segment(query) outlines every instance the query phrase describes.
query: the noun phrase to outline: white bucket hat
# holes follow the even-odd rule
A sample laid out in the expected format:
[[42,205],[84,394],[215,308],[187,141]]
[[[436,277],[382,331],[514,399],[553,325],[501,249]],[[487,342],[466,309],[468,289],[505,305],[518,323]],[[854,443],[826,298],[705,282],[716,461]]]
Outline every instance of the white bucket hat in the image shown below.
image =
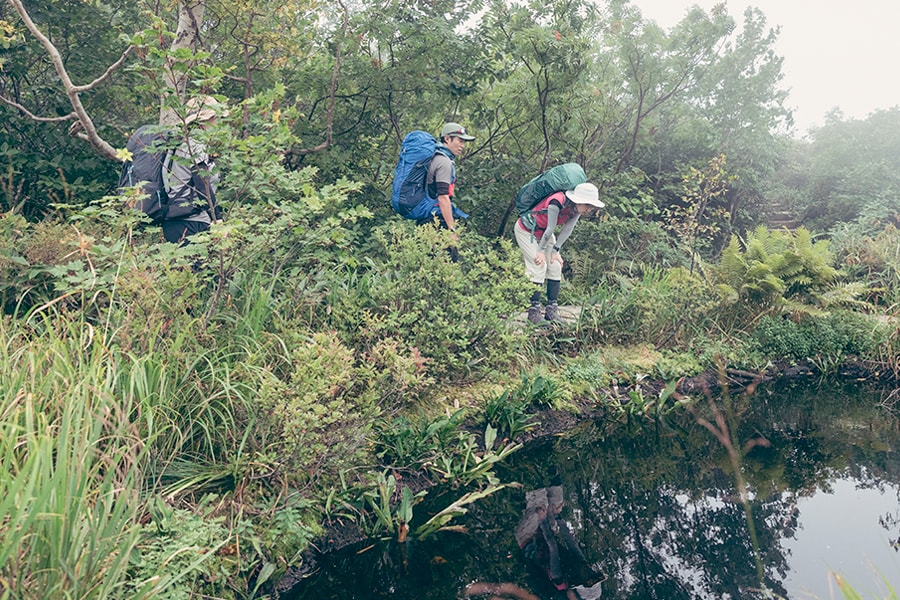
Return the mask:
[[600,208],[606,206],[603,202],[599,200],[599,190],[594,184],[588,183],[578,184],[573,190],[564,192],[569,199],[578,204],[588,204]]
[[196,121],[206,121],[218,116],[226,117],[229,113],[227,107],[211,96],[191,97],[185,104],[189,111],[185,118],[185,123],[190,124]]

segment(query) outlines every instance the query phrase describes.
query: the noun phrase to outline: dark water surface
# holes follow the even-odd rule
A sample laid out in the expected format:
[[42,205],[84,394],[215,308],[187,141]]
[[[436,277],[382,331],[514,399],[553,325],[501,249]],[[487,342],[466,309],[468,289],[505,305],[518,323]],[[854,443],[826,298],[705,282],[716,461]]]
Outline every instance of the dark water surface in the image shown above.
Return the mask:
[[[806,382],[758,388],[753,395],[716,400],[739,446],[751,440],[765,440],[769,446],[756,444],[739,457],[750,505],[743,504],[727,447],[685,410],[658,423],[587,422],[564,434],[532,443],[516,453],[499,474],[503,482],[518,481],[523,487],[506,489],[480,502],[458,523],[466,525],[467,533],[445,532],[400,546],[392,541],[361,545],[321,560],[319,571],[294,590],[293,599],[460,599],[467,584],[478,582],[511,582],[543,599],[568,597],[549,582],[547,551],[551,544],[518,546],[527,535],[526,500],[544,499],[547,486],[563,497],[556,536],[565,581],[584,598],[649,599],[740,598],[842,598],[831,572],[837,572],[865,598],[885,597],[888,583],[900,593],[900,462],[897,451],[900,435],[898,413],[885,402],[890,390],[871,390],[862,385]],[[426,511],[450,504],[461,492],[440,495],[429,493],[429,506],[417,505],[413,526],[427,518]],[[715,415],[701,397],[702,416],[715,424]],[[568,552],[563,535],[567,529],[578,548]]]

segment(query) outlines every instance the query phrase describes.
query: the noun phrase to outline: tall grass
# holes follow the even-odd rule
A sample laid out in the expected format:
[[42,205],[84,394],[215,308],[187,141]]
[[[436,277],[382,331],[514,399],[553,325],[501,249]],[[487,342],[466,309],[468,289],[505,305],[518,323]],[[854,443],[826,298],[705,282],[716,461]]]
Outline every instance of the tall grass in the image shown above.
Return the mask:
[[0,598],[126,598],[124,585],[129,584],[128,598],[151,598],[166,588],[172,578],[159,576],[142,582],[128,582],[128,569],[140,539],[140,493],[147,447],[134,420],[142,413],[131,397],[116,395],[116,374],[130,362],[106,345],[86,322],[63,322],[62,327],[40,323],[33,329],[4,322],[0,327],[3,342],[0,352],[0,516]]
[[[123,581],[139,535],[137,491],[144,447],[128,417],[132,407],[119,405],[111,391],[109,375],[113,358],[99,342],[91,339],[92,330],[68,331],[56,336],[47,328],[38,337],[8,336],[0,358],[0,388],[2,395],[0,430],[0,514],[5,515],[0,525],[0,587],[11,598],[113,598]],[[148,598],[153,586],[150,582],[141,588]]]

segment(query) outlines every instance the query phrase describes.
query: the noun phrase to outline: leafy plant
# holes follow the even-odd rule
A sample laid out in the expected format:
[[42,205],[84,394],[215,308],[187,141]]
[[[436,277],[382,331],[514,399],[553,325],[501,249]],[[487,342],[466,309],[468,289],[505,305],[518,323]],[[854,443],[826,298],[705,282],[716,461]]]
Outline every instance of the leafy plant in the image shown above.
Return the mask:
[[0,346],[0,486],[0,510],[5,517],[0,524],[0,585],[4,596],[43,597],[56,594],[89,599],[124,597],[120,589],[127,584],[130,598],[156,598],[169,592],[182,573],[174,567],[151,578],[132,579],[132,555],[139,549],[141,498],[150,445],[137,436],[140,407],[134,397],[120,396],[115,391],[115,378],[107,375],[129,361],[79,321],[55,326],[42,321],[40,336],[4,321],[0,326],[5,341]]
[[[413,494],[410,488],[404,485],[398,488],[398,482],[393,474],[385,475],[384,471],[375,474],[375,480],[368,489],[363,492],[363,497],[371,510],[375,517],[373,532],[383,531],[394,537],[400,542],[405,541],[413,515],[413,506],[427,494],[426,490]],[[399,493],[400,499],[395,505],[394,499]]]
[[643,418],[659,419],[678,407],[679,402],[668,403],[668,400],[674,396],[677,381],[670,381],[655,397],[646,395],[641,385],[637,385],[627,391],[625,400],[620,396],[615,396],[610,404],[631,423],[636,417]]
[[468,512],[467,505],[489,496],[506,487],[506,484],[491,484],[483,489],[469,492],[442,509],[423,524],[415,528],[415,534],[418,539],[424,539],[440,531],[461,530],[461,528],[448,525],[453,519]]
[[803,309],[807,312],[815,312],[818,298],[831,287],[839,273],[832,265],[834,258],[827,240],[814,241],[809,231],[801,227],[796,232],[784,231],[770,231],[763,225],[748,233],[744,251],[735,235],[722,255],[720,263],[715,270],[719,281],[719,293],[726,307],[737,311],[745,318],[766,312],[779,312],[788,300],[793,310]]
[[493,471],[493,467],[514,452],[521,448],[521,444],[509,443],[495,451],[494,446],[497,439],[497,430],[489,425],[485,428],[484,437],[484,448],[481,452],[474,434],[460,432],[456,446],[449,450],[440,454],[433,460],[425,463],[425,467],[440,476],[442,480],[451,484],[454,488],[464,486],[484,480],[490,485],[496,485],[498,481]]
[[502,393],[488,398],[481,408],[481,423],[495,428],[498,432],[507,436],[509,440],[514,440],[521,434],[531,430],[540,423],[527,413],[528,404],[522,397],[509,389]]
[[439,454],[452,448],[465,414],[463,410],[459,410],[450,415],[431,418],[421,413],[412,417],[400,416],[389,422],[383,421],[376,426],[377,436],[375,440],[377,454],[385,463],[398,468],[415,468]]

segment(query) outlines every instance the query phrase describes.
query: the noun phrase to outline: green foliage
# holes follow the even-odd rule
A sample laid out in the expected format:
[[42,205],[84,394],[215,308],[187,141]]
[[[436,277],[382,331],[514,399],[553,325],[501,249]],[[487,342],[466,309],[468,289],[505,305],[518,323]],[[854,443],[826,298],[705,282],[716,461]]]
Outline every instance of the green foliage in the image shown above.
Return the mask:
[[[390,536],[394,536],[403,542],[408,530],[408,526],[413,517],[413,506],[426,495],[428,491],[422,491],[414,495],[408,486],[398,487],[397,480],[393,474],[387,475],[383,472],[377,472],[369,488],[363,492],[363,496],[374,516],[374,523],[369,529],[372,534],[383,532]],[[395,506],[392,500],[399,494],[400,502]]]
[[827,240],[813,241],[811,233],[802,227],[796,231],[771,231],[762,226],[748,234],[743,250],[737,238],[733,236],[715,271],[724,307],[746,318],[765,312],[779,312],[789,300],[791,310],[812,311],[823,304],[823,294],[831,288],[840,273],[833,267],[834,257]]
[[20,296],[22,287],[27,280],[26,271],[30,261],[22,255],[22,243],[28,233],[28,224],[21,216],[10,213],[1,213],[0,218],[0,248],[0,300],[2,308],[6,310],[12,309]]
[[849,224],[833,232],[832,237],[840,263],[856,283],[866,287],[868,301],[873,305],[885,307],[891,312],[900,301],[898,294],[900,286],[900,258],[895,250],[900,242],[900,231],[893,223],[871,232],[869,228],[862,230]]
[[385,253],[385,263],[373,269],[361,315],[362,326],[358,332],[359,342],[365,347],[385,337],[394,337],[423,356],[428,375],[438,380],[455,379],[483,375],[510,364],[523,340],[523,333],[508,326],[507,319],[524,304],[528,288],[521,271],[520,258],[516,257],[509,243],[503,240],[494,249],[471,232],[463,232],[460,241],[460,263],[452,263],[447,251],[450,241],[445,232],[431,227],[411,227],[404,224],[393,226],[376,236]]
[[637,385],[627,391],[624,396],[615,396],[610,399],[609,406],[617,413],[625,417],[629,423],[638,418],[659,419],[678,407],[678,401],[668,402],[675,390],[677,382],[671,381],[656,396],[646,395],[641,385]]
[[483,451],[479,445],[475,434],[459,432],[456,445],[451,452],[442,452],[435,459],[425,465],[428,469],[441,477],[441,481],[448,484],[455,489],[485,482],[490,486],[497,486],[499,482],[492,468],[514,452],[521,448],[521,444],[509,442],[495,450],[494,446],[497,439],[497,430],[487,424],[484,433]]
[[706,250],[717,247],[716,240],[728,226],[731,217],[723,203],[729,184],[736,177],[727,175],[725,155],[721,155],[710,160],[703,170],[691,166],[682,178],[683,190],[680,203],[663,209],[664,226],[692,258]]
[[481,407],[480,423],[492,427],[512,441],[520,435],[536,427],[539,423],[527,412],[528,406],[527,401],[511,391],[507,390],[502,393],[487,398]]
[[316,468],[331,472],[348,467],[358,462],[373,420],[377,413],[370,381],[363,378],[355,363],[354,352],[332,335],[319,332],[311,335],[308,343],[296,347],[290,355],[291,367],[289,375],[284,379],[271,375],[262,381],[259,393],[259,402],[269,415],[267,426],[280,440],[281,460],[288,462],[292,471],[299,473]]
[[598,287],[609,283],[611,273],[629,275],[639,270],[641,265],[653,265],[661,267],[672,267],[687,264],[687,256],[674,246],[659,223],[649,222],[633,218],[605,217],[598,221],[581,219],[565,249],[566,262],[571,268],[570,282],[579,293],[589,294]]
[[811,360],[830,367],[822,370],[830,371],[842,361],[851,358],[874,359],[888,342],[889,329],[867,315],[844,311],[835,311],[825,316],[808,316],[798,322],[778,316],[764,316],[751,335],[760,353],[768,357],[795,360]]
[[466,493],[433,516],[426,522],[415,529],[415,535],[420,539],[424,539],[440,531],[458,529],[448,525],[451,520],[468,512],[467,506],[508,486],[501,484],[492,484],[482,489]]
[[385,464],[398,468],[418,468],[424,463],[435,458],[439,453],[451,448],[457,437],[459,428],[464,417],[464,412],[460,410],[448,416],[430,418],[423,414],[397,417],[391,421],[382,421],[377,424],[376,452]]
[[[149,445],[136,435],[140,408],[134,397],[119,395],[109,374],[128,361],[82,322],[60,323],[59,328],[44,320],[34,330],[4,321],[0,327],[3,334],[0,365],[0,416],[0,509],[5,516],[0,526],[0,584],[4,597],[68,596],[82,598],[155,598],[171,589],[180,574],[175,567],[153,579],[131,579],[131,559],[139,544],[140,495],[147,466]],[[130,592],[122,592],[126,583]]]
[[[234,561],[222,551],[228,542],[230,535],[223,516],[217,516],[168,507],[161,499],[157,498],[150,505],[151,520],[143,529],[141,542],[132,558],[134,582],[151,581],[167,572],[178,573],[167,590],[157,597],[175,600],[188,599],[197,589],[204,589],[208,593],[221,593],[229,589],[229,576],[234,571],[223,564]],[[131,585],[126,585],[126,593],[133,593]]]
[[[318,531],[308,498],[340,480],[342,514],[356,515],[366,507],[380,531],[399,536],[421,498],[393,474],[359,475],[358,466],[379,459],[399,472],[411,468],[458,491],[453,500],[412,527],[419,538],[444,530],[473,502],[501,488],[493,468],[519,446],[509,441],[535,425],[532,409],[566,408],[574,396],[599,399],[606,387],[693,374],[717,360],[762,362],[768,353],[810,356],[829,368],[845,357],[885,355],[885,332],[852,313],[823,314],[831,305],[858,306],[863,293],[885,306],[896,304],[895,231],[839,249],[869,286],[839,283],[830,249],[807,233],[750,232],[744,251],[736,239],[716,269],[687,271],[691,250],[718,232],[696,227],[705,202],[743,225],[781,148],[771,136],[784,115],[772,34],[758,11],[749,12],[741,32],[724,10],[692,11],[669,33],[642,19],[631,4],[614,4],[606,14],[588,2],[393,1],[351,6],[337,18],[322,19],[319,1],[208,4],[203,30],[209,50],[168,52],[175,3],[161,4],[153,16],[119,0],[32,6],[77,83],[93,82],[133,43],[126,66],[81,95],[102,136],[116,146],[133,126],[158,120],[160,91],[173,74],[191,82],[186,94],[221,92],[232,113],[202,135],[223,173],[218,193],[228,218],[184,247],[168,244],[110,195],[119,165],[103,161],[59,124],[33,122],[13,107],[0,105],[0,275],[0,299],[7,314],[0,346],[0,474],[0,597],[9,585],[74,597],[247,597],[301,550]],[[585,306],[576,329],[537,341],[511,323],[531,292],[517,253],[503,236],[505,210],[518,185],[552,164],[577,160],[601,187],[609,208],[600,219],[582,220],[566,248],[566,295]],[[861,216],[846,237],[880,231],[895,198],[889,135],[895,110],[860,124],[829,123],[814,139],[805,201],[840,217]],[[434,131],[448,119],[464,122],[479,138],[459,160],[458,199],[474,216],[459,234],[460,263],[448,259],[449,232],[389,222],[386,193],[400,138],[413,127]],[[484,438],[463,429],[463,413],[434,418],[411,414],[410,408],[441,386],[481,379],[517,365],[535,346],[561,364],[567,351],[580,352],[559,377],[534,371],[513,389],[485,400],[476,419]],[[72,110],[42,47],[0,9],[1,72],[24,106],[39,116],[64,116]],[[634,418],[665,415],[673,403],[635,386],[616,405]],[[756,347],[743,353],[727,335],[779,309],[809,316],[798,323],[764,318],[755,334]],[[162,105],[183,118],[183,98],[164,94]],[[635,344],[619,354],[600,348],[610,342]],[[716,298],[702,275],[710,274],[720,286]],[[729,188],[719,154],[729,155]]]
[[633,277],[618,276],[596,289],[592,296],[587,300],[577,332],[582,343],[592,345],[598,342],[631,343],[647,341],[662,345],[688,341],[710,326],[716,301],[709,286],[699,274],[682,267],[665,269],[651,265],[634,265],[632,269]]
[[563,371],[563,377],[569,382],[573,389],[573,393],[578,397],[587,397],[596,400],[603,389],[613,383],[614,379],[602,360],[596,354],[586,354],[574,358],[567,363]]
[[558,409],[563,407],[571,398],[571,391],[561,384],[554,378],[548,376],[524,374],[520,383],[515,391],[515,395],[521,397],[526,406],[541,409],[553,408]]
[[827,232],[842,222],[859,224],[873,233],[895,218],[895,202],[900,185],[900,171],[898,139],[900,128],[900,110],[894,108],[876,111],[863,120],[842,120],[839,113],[832,115],[825,124],[812,132],[810,142],[798,143],[804,159],[795,175],[789,172],[786,184],[804,191],[796,206],[808,227]]
[[[494,446],[497,439],[497,431],[489,425],[485,428],[483,450],[479,448],[475,435],[455,430],[455,442],[445,447],[446,434],[456,429],[451,421],[439,419],[427,428],[431,442],[430,458],[422,464],[425,468],[441,477],[454,490],[461,487],[478,486],[476,490],[466,493],[413,529],[413,534],[420,540],[439,531],[454,529],[449,523],[453,518],[467,513],[465,506],[503,488],[493,471],[494,466],[522,446],[510,443],[495,451]],[[371,525],[366,525],[367,520],[364,512],[364,524],[372,534],[383,532],[403,543],[406,539],[414,514],[414,507],[429,493],[425,490],[414,494],[408,485],[400,485],[397,476],[378,471],[363,488],[361,494],[374,520]]]

